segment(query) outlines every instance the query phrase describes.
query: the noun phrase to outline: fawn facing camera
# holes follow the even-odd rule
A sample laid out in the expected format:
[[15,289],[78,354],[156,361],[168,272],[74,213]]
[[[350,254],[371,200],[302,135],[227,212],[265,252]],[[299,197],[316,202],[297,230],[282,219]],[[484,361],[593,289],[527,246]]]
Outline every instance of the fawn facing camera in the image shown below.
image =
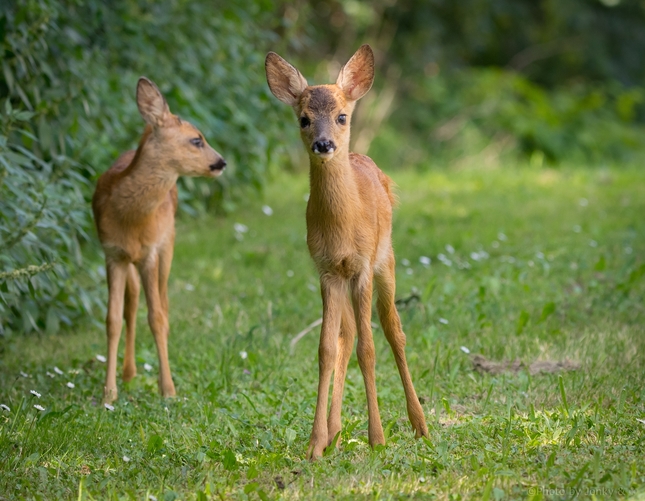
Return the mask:
[[136,375],[135,354],[135,327],[140,288],[140,275],[148,307],[148,321],[156,343],[159,361],[159,390],[164,397],[175,396],[175,391],[168,360],[167,338],[169,333],[167,284],[172,260],[175,234],[174,221],[177,204],[176,181],[180,175],[214,177],[221,174],[227,164],[221,155],[208,145],[201,132],[191,124],[172,114],[164,98],[154,83],[142,76],[137,85],[137,102],[140,113],[147,124],[137,150],[124,153],[98,180],[92,203],[92,207],[100,241],[104,250],[109,294],[106,327],[108,344],[106,380],[104,390],[104,402],[109,403],[117,399],[116,372],[117,351],[124,317],[126,324],[126,342],[123,372],[123,380],[128,381]]
[[[408,416],[417,437],[428,435],[424,414],[410,377],[404,350],[406,340],[395,304],[395,262],[391,239],[393,197],[390,180],[369,157],[349,152],[350,124],[356,101],[370,90],[374,77],[374,55],[369,45],[362,45],[342,69],[335,84],[310,86],[297,69],[272,51],[267,55],[265,64],[268,83],[273,94],[281,101],[293,107],[299,121],[301,137],[310,158],[310,194],[306,214],[308,248],[320,275],[323,310],[319,349],[319,384],[315,416],[307,456],[312,459],[322,455],[324,449],[331,444],[341,429],[341,408],[344,382],[356,330],[358,334],[357,354],[365,385],[368,404],[368,433],[370,446],[385,443],[378,407],[375,380],[375,352],[371,327],[372,284],[378,291],[377,310],[386,337],[393,351],[405,393]],[[334,379],[330,414],[326,419],[329,386],[333,371]]]

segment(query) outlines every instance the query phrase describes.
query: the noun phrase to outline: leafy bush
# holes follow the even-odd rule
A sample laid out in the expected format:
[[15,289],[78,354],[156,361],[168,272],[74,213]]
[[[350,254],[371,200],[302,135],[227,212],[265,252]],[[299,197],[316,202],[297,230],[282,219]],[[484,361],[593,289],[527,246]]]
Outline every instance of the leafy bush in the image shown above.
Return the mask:
[[171,2],[125,1],[28,0],[0,8],[0,50],[2,54],[0,81],[0,241],[0,332],[28,332],[35,329],[55,332],[62,322],[70,323],[77,316],[91,311],[104,287],[94,245],[80,253],[84,242],[96,242],[89,207],[94,179],[111,165],[120,152],[135,147],[144,127],[134,100],[136,81],[143,74],[157,82],[174,112],[195,123],[227,160],[230,167],[218,182],[190,179],[180,184],[181,207],[196,212],[208,207],[228,209],[234,205],[233,187],[262,186],[269,166],[284,159],[283,125],[289,113],[271,99],[264,80],[263,59],[270,42],[274,42],[269,19],[273,5],[264,1],[212,2],[205,0]]

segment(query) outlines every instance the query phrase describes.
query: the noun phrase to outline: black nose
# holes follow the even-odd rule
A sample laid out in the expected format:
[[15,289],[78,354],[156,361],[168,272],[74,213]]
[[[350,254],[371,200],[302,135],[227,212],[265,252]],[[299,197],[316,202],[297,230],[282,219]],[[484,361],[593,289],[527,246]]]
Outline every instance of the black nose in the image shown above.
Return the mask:
[[315,153],[326,153],[335,149],[335,144],[332,142],[334,141],[326,140],[315,141],[312,147],[312,151]]
[[223,170],[226,166],[227,165],[226,161],[222,158],[221,158],[215,163],[210,165],[209,167],[211,171],[219,171]]

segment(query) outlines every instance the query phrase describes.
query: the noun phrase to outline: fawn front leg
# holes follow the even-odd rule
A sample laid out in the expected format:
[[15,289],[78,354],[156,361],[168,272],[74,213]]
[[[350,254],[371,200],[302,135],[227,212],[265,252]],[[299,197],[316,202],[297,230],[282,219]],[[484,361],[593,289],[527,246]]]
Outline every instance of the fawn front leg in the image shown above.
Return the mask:
[[111,403],[117,399],[118,393],[116,382],[116,368],[118,352],[118,346],[123,322],[124,304],[124,296],[128,266],[128,262],[114,262],[106,261],[108,288],[108,311],[106,321],[106,328],[108,345],[107,356],[107,363],[106,380],[104,388],[104,395],[103,399],[105,403]]
[[148,321],[154,337],[157,348],[159,363],[159,391],[165,397],[170,397],[175,396],[175,389],[170,370],[168,358],[168,349],[167,344],[169,331],[168,312],[164,310],[162,301],[160,297],[159,284],[159,256],[155,254],[151,256],[144,262],[140,268],[141,277],[148,307]]
[[[343,301],[343,307],[339,340],[339,347],[334,374],[332,398],[331,406],[328,421],[328,446],[332,442],[337,433],[341,430],[341,411],[344,386],[348,363],[353,350],[356,328],[353,310],[349,298],[345,295]],[[340,443],[340,439],[336,444]]]
[[372,289],[372,282],[370,274],[365,273],[352,281],[352,298],[358,335],[357,350],[357,357],[364,381],[368,407],[368,436],[369,442],[372,447],[378,444],[384,444],[385,442],[378,406],[375,379],[375,350],[371,327]]
[[319,380],[317,401],[312,432],[306,458],[311,459],[322,456],[325,447],[330,443],[328,438],[327,415],[327,407],[330,379],[336,362],[338,341],[342,312],[342,302],[346,293],[345,284],[339,280],[321,276],[321,288],[323,308],[323,319],[320,338],[318,355],[319,359]]

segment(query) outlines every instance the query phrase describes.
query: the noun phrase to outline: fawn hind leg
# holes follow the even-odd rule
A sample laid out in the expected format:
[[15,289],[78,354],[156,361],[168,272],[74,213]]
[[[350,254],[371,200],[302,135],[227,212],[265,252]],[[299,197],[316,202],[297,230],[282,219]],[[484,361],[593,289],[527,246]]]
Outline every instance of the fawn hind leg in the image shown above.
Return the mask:
[[[336,435],[341,429],[341,411],[344,387],[348,363],[353,350],[356,328],[354,314],[349,297],[345,296],[343,304],[340,332],[338,344],[338,354],[334,371],[333,389],[331,406],[327,424],[328,428],[328,435],[327,440],[329,446]],[[337,445],[341,442],[339,438]]]
[[135,346],[136,328],[136,315],[139,301],[140,289],[140,282],[137,270],[133,264],[129,264],[127,274],[125,293],[124,316],[126,324],[126,340],[124,361],[123,374],[123,380],[127,382],[136,376]]
[[409,371],[405,354],[406,337],[402,330],[400,318],[395,306],[395,286],[394,257],[392,252],[382,267],[375,272],[375,282],[378,295],[377,302],[377,311],[386,337],[392,349],[405,392],[407,412],[416,437],[428,436],[428,431],[423,410],[414,388]]
[[124,311],[124,296],[127,278],[128,262],[113,262],[107,261],[106,265],[108,288],[108,309],[106,321],[107,345],[107,361],[106,380],[104,388],[104,395],[103,399],[105,403],[111,403],[117,399],[118,393],[116,382],[116,367],[118,351],[118,346],[122,328]]

